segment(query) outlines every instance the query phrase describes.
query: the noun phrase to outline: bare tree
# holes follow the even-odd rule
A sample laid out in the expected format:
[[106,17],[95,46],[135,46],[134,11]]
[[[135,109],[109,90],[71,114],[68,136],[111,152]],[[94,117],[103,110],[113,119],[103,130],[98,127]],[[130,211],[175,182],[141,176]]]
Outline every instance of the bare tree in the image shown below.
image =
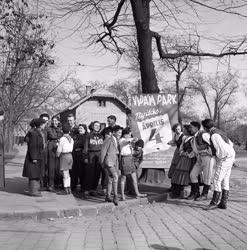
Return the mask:
[[[179,52],[168,51],[162,45],[162,36],[157,32],[150,29],[150,19],[154,24],[163,19],[164,26],[170,26],[176,28],[185,26],[185,21],[182,16],[190,9],[190,13],[195,15],[195,17],[199,17],[199,8],[206,8],[212,11],[219,12],[246,17],[241,8],[246,2],[242,0],[235,2],[237,3],[218,0],[214,1],[193,1],[183,0],[179,1],[143,0],[101,0],[97,1],[63,0],[52,0],[50,1],[62,13],[59,17],[67,18],[76,16],[78,21],[74,27],[74,31],[82,31],[84,37],[88,38],[87,42],[90,45],[101,44],[103,48],[121,56],[125,51],[127,43],[131,36],[133,29],[135,29],[138,47],[138,55],[140,62],[140,66],[142,89],[143,93],[158,93],[159,89],[153,63],[153,55],[152,40],[155,39],[160,58],[165,59],[174,59],[186,56],[207,57],[213,57],[220,58],[229,55],[241,55],[246,54],[246,39],[232,40],[227,41],[219,53],[206,52],[199,49],[199,46],[194,50],[187,50]],[[84,28],[90,28],[90,33],[88,37]],[[198,42],[201,40],[198,35]]]
[[[181,84],[182,77],[187,71],[191,71],[193,66],[198,65],[199,61],[197,57],[192,57],[188,55],[186,55],[186,56],[173,59],[164,59],[161,61],[161,65],[164,70],[168,69],[175,73],[175,87],[177,96],[178,104],[178,119],[179,123],[182,123],[182,118],[181,109],[184,98],[188,89],[188,85],[187,87],[186,84]],[[163,45],[163,46],[170,50],[177,51],[175,52],[180,53],[183,51],[191,51],[195,49],[198,45],[190,40],[191,39],[187,40],[180,36],[181,37],[173,36],[168,36],[164,39],[165,41]]]
[[134,85],[127,81],[121,80],[117,80],[119,81],[115,81],[112,85],[110,85],[107,89],[114,94],[119,98],[125,103],[128,104],[129,102],[130,96],[133,94],[137,94],[138,92],[138,85]]
[[[4,122],[6,147],[7,151],[11,150],[13,146],[13,134],[15,126],[25,113],[27,113],[34,103],[38,104],[37,100],[44,94],[49,96],[50,87],[45,89],[43,84],[48,83],[47,66],[54,63],[53,59],[49,56],[49,52],[55,44],[46,37],[45,26],[42,21],[45,17],[41,14],[35,14],[29,11],[27,1],[10,1],[0,1],[0,28],[1,32],[0,41],[0,76],[1,98],[1,104],[2,108],[5,112],[5,118]],[[49,91],[45,93],[44,90]]]
[[[229,105],[234,101],[234,96],[237,92],[239,88],[239,84],[237,74],[233,74],[229,73],[221,74],[218,73],[213,77],[210,76],[204,77],[200,74],[192,76],[190,88],[194,90],[201,95],[206,106],[208,112],[208,116],[216,122],[219,128],[221,126],[222,116],[225,108]],[[237,118],[232,115],[233,122]]]

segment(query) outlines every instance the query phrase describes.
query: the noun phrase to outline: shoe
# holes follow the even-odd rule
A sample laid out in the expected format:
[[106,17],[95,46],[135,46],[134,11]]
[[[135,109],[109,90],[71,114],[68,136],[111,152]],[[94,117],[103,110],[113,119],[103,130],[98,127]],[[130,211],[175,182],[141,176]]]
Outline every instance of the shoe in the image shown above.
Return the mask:
[[95,197],[99,194],[95,191],[90,191],[89,194],[91,196]]
[[97,194],[100,196],[106,196],[106,192],[103,190]]
[[88,198],[88,192],[84,191],[82,193],[82,199],[87,200]]
[[117,206],[118,206],[118,197],[116,196],[114,196],[113,201],[114,205]]
[[227,209],[227,202],[229,195],[229,190],[224,190],[223,188],[222,193],[222,195],[221,200],[217,207],[221,209]]
[[213,197],[210,203],[204,210],[212,210],[217,208],[218,207],[217,205],[221,194],[222,193],[218,191],[214,191],[213,196]]
[[42,195],[39,191],[39,193],[30,193],[29,196],[36,197],[42,197]]
[[140,194],[136,195],[136,198],[142,198],[147,197],[147,194],[138,193]]
[[113,202],[113,199],[108,196],[105,197],[105,202]]
[[122,196],[120,199],[120,201],[126,201],[126,198]]
[[199,197],[195,198],[195,201],[203,201],[207,200],[207,196],[209,196],[207,194],[203,194]]
[[208,193],[210,186],[211,185],[208,185],[204,184],[203,190],[201,195],[194,200],[198,201],[202,201],[207,200]]
[[191,191],[190,195],[185,199],[189,200],[196,200],[199,196],[200,198],[199,183],[192,183],[191,186]]
[[60,191],[55,194],[59,195],[69,195],[69,193],[66,187],[65,189]]
[[49,192],[55,192],[55,188],[53,186],[49,186],[48,189]]
[[186,199],[187,198],[187,194],[185,190],[184,190],[180,192],[179,199]]

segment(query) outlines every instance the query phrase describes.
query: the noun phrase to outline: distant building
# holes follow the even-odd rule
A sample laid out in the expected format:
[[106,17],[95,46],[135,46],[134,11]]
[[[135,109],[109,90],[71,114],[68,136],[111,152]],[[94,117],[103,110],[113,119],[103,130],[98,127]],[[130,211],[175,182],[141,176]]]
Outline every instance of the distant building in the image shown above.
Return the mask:
[[88,94],[64,110],[59,113],[61,122],[63,123],[67,121],[68,114],[73,114],[76,118],[77,124],[82,123],[89,125],[93,121],[99,121],[102,125],[102,127],[107,126],[107,117],[110,115],[115,115],[117,118],[117,124],[124,127],[128,124],[128,118],[131,112],[131,110],[129,106],[123,102],[116,96],[110,92],[104,89],[100,89],[96,90],[93,90]]

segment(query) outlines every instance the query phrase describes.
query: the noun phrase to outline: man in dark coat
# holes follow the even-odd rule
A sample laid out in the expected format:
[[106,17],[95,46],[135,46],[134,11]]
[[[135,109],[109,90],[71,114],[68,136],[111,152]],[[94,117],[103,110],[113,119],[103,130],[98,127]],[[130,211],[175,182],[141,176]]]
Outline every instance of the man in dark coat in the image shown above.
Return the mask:
[[48,176],[48,189],[50,192],[54,192],[55,178],[56,176],[58,180],[59,172],[59,160],[56,156],[56,152],[58,143],[58,140],[62,137],[63,133],[61,128],[58,126],[58,122],[59,122],[57,117],[53,117],[51,126],[47,128],[47,156]]
[[42,196],[39,189],[40,189],[40,180],[42,176],[42,170],[44,166],[44,146],[45,142],[44,137],[41,132],[42,128],[43,130],[45,126],[45,122],[43,119],[39,118],[40,119],[35,119],[34,124],[35,122],[35,128],[34,128],[29,132],[29,136],[27,152],[24,165],[23,173],[23,177],[27,177],[29,180],[29,195],[34,196],[38,197]]

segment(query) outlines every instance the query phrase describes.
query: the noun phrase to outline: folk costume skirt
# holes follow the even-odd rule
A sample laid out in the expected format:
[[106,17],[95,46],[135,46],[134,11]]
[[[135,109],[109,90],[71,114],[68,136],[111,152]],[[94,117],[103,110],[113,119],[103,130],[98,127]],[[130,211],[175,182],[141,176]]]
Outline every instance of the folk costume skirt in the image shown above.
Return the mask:
[[196,161],[196,159],[194,158],[189,158],[185,156],[181,156],[179,161],[174,171],[173,175],[171,179],[171,183],[174,184],[186,186],[190,184],[191,180],[190,179],[190,173]]
[[180,156],[179,152],[179,148],[177,147],[174,152],[170,167],[168,173],[168,178],[170,178],[170,180],[173,176],[173,174],[177,165],[179,162],[181,156]]

